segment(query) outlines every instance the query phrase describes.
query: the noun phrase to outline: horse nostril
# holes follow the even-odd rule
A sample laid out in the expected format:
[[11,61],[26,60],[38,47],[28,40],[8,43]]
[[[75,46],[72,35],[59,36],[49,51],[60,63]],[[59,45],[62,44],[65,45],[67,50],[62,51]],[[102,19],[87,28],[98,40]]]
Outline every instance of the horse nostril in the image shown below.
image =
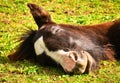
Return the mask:
[[77,56],[73,56],[75,57],[75,61],[76,60],[79,58]]
[[78,59],[78,55],[74,52],[73,52],[69,54],[69,57],[73,59],[75,61],[79,60]]

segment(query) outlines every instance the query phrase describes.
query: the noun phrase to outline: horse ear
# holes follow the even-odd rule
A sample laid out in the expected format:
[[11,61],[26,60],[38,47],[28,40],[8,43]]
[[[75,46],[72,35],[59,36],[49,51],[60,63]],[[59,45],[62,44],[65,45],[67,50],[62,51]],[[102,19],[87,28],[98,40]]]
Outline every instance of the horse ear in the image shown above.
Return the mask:
[[43,25],[49,23],[53,23],[51,19],[51,17],[49,13],[44,9],[35,4],[32,3],[28,3],[27,6],[28,6],[35,21],[39,28]]

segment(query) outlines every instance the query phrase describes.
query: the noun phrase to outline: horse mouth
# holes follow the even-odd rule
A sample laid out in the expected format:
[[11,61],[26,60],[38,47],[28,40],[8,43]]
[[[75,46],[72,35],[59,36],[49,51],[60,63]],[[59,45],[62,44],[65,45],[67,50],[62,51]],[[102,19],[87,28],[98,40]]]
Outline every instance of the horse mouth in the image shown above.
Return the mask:
[[88,56],[87,58],[88,54],[88,53],[84,51],[80,51],[82,52],[79,54],[75,51],[70,51],[69,54],[69,56],[64,56],[60,59],[63,59],[63,61],[64,62],[60,63],[66,73],[70,74],[74,73],[72,74],[80,74],[85,73],[88,62]]
[[82,51],[79,53],[78,53],[75,51],[70,51],[69,54],[69,56],[64,56],[63,59],[63,63],[60,63],[66,73],[71,74],[79,74],[88,73],[96,68],[96,63],[92,56],[86,51]]

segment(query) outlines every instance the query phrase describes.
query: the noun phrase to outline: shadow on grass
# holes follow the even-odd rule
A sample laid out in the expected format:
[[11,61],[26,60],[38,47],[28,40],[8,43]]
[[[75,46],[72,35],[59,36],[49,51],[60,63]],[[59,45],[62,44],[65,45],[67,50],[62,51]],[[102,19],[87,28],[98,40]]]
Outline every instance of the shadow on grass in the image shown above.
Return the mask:
[[57,76],[64,75],[65,74],[63,70],[61,69],[63,68],[57,67],[52,67],[46,66],[42,66],[36,63],[32,63],[28,61],[24,60],[20,61],[12,62],[7,58],[9,57],[4,56],[0,56],[0,64],[4,65],[3,66],[2,68],[4,69],[5,67],[7,73],[8,72],[14,74],[26,74],[24,75],[33,74],[48,75],[49,76],[56,75]]
[[117,63],[118,66],[120,66],[120,60],[118,60]]
[[9,63],[10,62],[8,58],[5,56],[0,56],[0,64]]

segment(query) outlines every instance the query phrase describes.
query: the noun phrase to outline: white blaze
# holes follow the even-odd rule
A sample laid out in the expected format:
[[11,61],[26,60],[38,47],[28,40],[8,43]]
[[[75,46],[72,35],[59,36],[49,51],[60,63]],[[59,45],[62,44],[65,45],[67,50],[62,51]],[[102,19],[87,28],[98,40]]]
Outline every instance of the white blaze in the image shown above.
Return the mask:
[[44,48],[44,44],[42,40],[43,40],[43,37],[41,37],[34,43],[34,47],[35,49],[36,55],[39,55],[43,53],[44,51],[43,46]]
[[69,52],[66,52],[62,50],[55,51],[53,52],[54,51],[49,51],[45,45],[44,41],[43,40],[43,36],[42,36],[35,42],[34,47],[35,50],[37,56],[38,55],[42,54],[44,51],[48,57],[49,56],[54,60],[62,65],[63,64],[63,60],[62,57],[66,55],[69,56]]

